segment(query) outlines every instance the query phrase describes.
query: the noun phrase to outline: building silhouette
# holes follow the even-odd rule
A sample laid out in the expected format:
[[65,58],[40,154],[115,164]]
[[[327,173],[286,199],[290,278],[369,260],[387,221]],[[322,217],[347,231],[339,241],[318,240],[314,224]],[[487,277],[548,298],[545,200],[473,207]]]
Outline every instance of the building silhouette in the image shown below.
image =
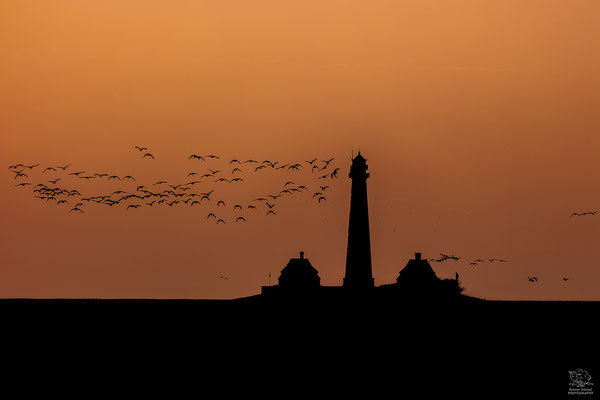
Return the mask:
[[372,271],[366,180],[369,176],[366,159],[359,153],[352,161],[349,176],[352,181],[345,277],[342,286],[321,286],[318,271],[300,251],[300,258],[291,258],[280,274],[277,285],[263,286],[261,294],[266,297],[279,296],[301,299],[313,299],[325,300],[354,297],[364,299],[366,294],[373,298],[389,300],[393,298],[408,296],[423,298],[455,297],[461,294],[462,289],[459,285],[457,273],[455,279],[440,279],[427,260],[421,257],[421,253],[415,253],[415,258],[410,260],[400,271],[396,283],[375,286]]
[[401,293],[414,296],[459,295],[462,291],[459,285],[458,277],[458,273],[455,274],[455,279],[440,279],[435,272],[427,260],[422,258],[420,253],[417,252],[414,259],[409,260],[406,265],[400,272],[395,285],[397,290]]
[[434,284],[439,281],[439,279],[427,260],[421,258],[421,253],[415,253],[415,258],[408,261],[407,265],[401,270],[396,283],[401,286],[428,286]]
[[313,290],[320,287],[320,278],[318,272],[311,264],[308,259],[304,258],[304,252],[300,251],[300,258],[292,258],[282,270],[279,278],[278,279],[279,285],[282,289],[293,290]]
[[374,279],[372,275],[369,223],[368,210],[367,187],[366,181],[369,176],[366,160],[360,153],[352,160],[349,176],[352,180],[350,213],[349,217],[348,240],[346,259],[346,268],[343,286],[352,289],[361,289],[372,288],[374,285]]

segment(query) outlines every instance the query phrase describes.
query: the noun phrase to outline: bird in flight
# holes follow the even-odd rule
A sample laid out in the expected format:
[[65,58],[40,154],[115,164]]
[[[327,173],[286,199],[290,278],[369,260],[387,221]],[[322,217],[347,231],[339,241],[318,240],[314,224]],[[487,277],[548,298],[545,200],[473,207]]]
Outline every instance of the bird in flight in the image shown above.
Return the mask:
[[528,277],[528,280],[531,282],[536,282],[538,281],[537,277],[533,276],[535,277]]
[[241,221],[246,222],[245,218],[244,218],[240,216],[241,217],[237,217],[235,221],[236,222],[237,222]]
[[140,152],[142,151],[147,150],[149,149],[145,147],[135,146],[135,148],[139,150]]
[[108,177],[107,180],[108,181],[112,179],[122,180],[121,179],[120,177],[119,179],[119,177],[115,175],[112,175]]
[[72,164],[69,164],[65,166],[58,166],[55,168],[59,168],[63,170],[67,170],[65,169],[67,168]]
[[231,183],[231,181],[225,178],[220,178],[214,181],[217,182],[225,182],[223,181],[230,183]]
[[337,178],[337,174],[340,168],[335,168],[331,174],[330,175],[331,178],[334,179],[332,178]]
[[67,203],[65,204],[70,204],[65,200],[59,200],[57,203],[57,205],[63,204]]
[[23,172],[23,170],[19,171],[13,171],[11,172],[15,172],[16,175],[15,175],[14,179],[16,179],[21,176],[28,177],[28,175]]
[[318,198],[318,199],[319,204],[322,200],[326,200],[327,199],[323,196],[322,196]]
[[491,262],[497,261],[502,262],[506,262],[506,260],[495,258],[491,258],[493,259],[487,259]]
[[336,158],[332,158],[328,160],[322,160],[325,164],[325,166],[321,169],[324,169],[328,167],[329,163],[330,163]]
[[205,158],[202,156],[194,154],[191,155],[187,158],[190,159],[198,159],[204,161],[205,161]]
[[241,172],[243,171],[239,168],[234,168],[231,173],[233,174],[234,173],[237,171],[237,172]]
[[225,206],[225,202],[221,200],[220,199],[217,203],[217,208],[221,203],[224,207]]
[[216,222],[216,224],[220,223],[220,222],[224,224],[225,224],[225,221],[222,219],[218,219]]
[[312,159],[314,160],[308,161],[304,161],[307,163],[310,165],[311,165],[318,159],[316,158]]
[[238,204],[236,204],[235,206],[234,204],[234,209],[239,208],[241,211],[242,207],[242,206]]
[[21,183],[14,185],[17,186],[24,186],[31,185],[31,183],[23,182],[25,183]]
[[247,159],[249,160],[244,161],[244,163],[258,163],[258,161],[251,159]]
[[72,211],[78,211],[82,213],[84,212],[80,209],[81,208],[75,207],[73,208],[68,212],[70,213]]
[[211,217],[216,218],[216,215],[214,213],[210,213],[207,215],[207,219],[209,219]]
[[52,171],[56,171],[56,169],[51,167],[49,167],[45,168],[42,172],[43,173],[49,170]]
[[54,180],[50,180],[47,182],[53,183],[51,184],[55,184],[62,178],[58,178]]
[[268,203],[268,201],[265,202],[265,203],[269,208],[270,209],[271,209],[278,204],[272,204]]
[[238,182],[236,181],[244,182],[244,180],[243,179],[238,177],[239,178],[235,178],[230,181],[230,183],[233,182]]
[[566,281],[569,279],[566,277],[561,278],[564,280],[562,281]]
[[276,213],[272,210],[268,210],[270,211],[267,211],[266,215],[273,214],[271,215],[276,215]]
[[207,158],[219,159],[219,157],[211,154],[204,156]]
[[130,205],[132,204],[128,205],[126,209],[133,208],[138,208],[142,206],[138,205]]
[[123,180],[127,179],[131,179],[135,181],[136,179],[129,175],[128,175],[124,177]]
[[236,159],[232,159],[229,163],[231,165],[232,163],[236,163],[241,164],[241,163],[240,161]]
[[154,157],[151,153],[147,153],[141,158],[150,157],[153,159],[155,159]]

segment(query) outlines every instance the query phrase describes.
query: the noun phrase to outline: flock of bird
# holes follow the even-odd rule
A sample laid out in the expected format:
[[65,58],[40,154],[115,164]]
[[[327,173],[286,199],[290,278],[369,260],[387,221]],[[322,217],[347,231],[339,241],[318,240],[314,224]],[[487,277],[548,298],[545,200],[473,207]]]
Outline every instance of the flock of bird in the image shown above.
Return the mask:
[[[35,197],[46,202],[54,202],[58,206],[68,205],[68,213],[83,214],[87,204],[92,203],[113,207],[124,204],[126,210],[160,206],[169,207],[185,205],[195,208],[205,205],[210,207],[206,214],[206,220],[214,220],[215,224],[225,224],[229,221],[236,223],[246,223],[248,216],[242,212],[259,212],[259,206],[264,206],[264,215],[275,216],[279,211],[282,198],[294,195],[308,194],[317,205],[327,200],[325,193],[331,187],[328,182],[307,182],[295,183],[299,170],[306,169],[310,171],[310,176],[316,179],[332,181],[337,178],[340,169],[330,166],[335,158],[322,159],[314,158],[303,162],[283,163],[272,160],[259,161],[252,159],[241,161],[235,158],[221,163],[218,167],[213,164],[222,157],[212,154],[192,154],[187,157],[190,163],[200,161],[204,171],[191,171],[184,175],[186,179],[179,182],[170,182],[166,180],[157,180],[152,183],[138,184],[136,178],[130,175],[120,175],[102,172],[89,173],[83,170],[76,170],[70,165],[41,167],[40,164],[27,165],[22,163],[9,166],[9,171],[13,172],[17,187],[31,186]],[[216,198],[220,191],[218,185],[227,184],[238,185],[247,181],[241,176],[243,172],[257,174],[269,169],[287,173],[281,187],[269,193],[265,193],[256,197],[252,196],[243,201],[230,202],[223,198]],[[98,195],[81,194],[72,181],[67,185],[66,180],[71,177],[78,179],[118,183],[135,182],[136,190],[110,190]],[[155,160],[155,156],[147,147],[135,146],[142,159]],[[33,183],[33,172],[41,170],[37,179],[47,178],[41,182]],[[229,206],[235,213],[235,217],[229,219],[224,211]],[[207,190],[194,191],[198,184]]]
[[574,212],[570,215],[571,217],[575,216],[579,216],[594,215],[599,211],[597,210],[595,211],[588,211],[580,213]]
[[[188,182],[173,184],[165,180],[158,180],[147,187],[139,184],[133,193],[117,190],[101,195],[84,197],[77,189],[61,187],[57,184],[66,176],[54,177],[41,183],[21,182],[14,184],[18,187],[31,186],[36,198],[49,202],[55,202],[57,206],[74,204],[67,212],[84,213],[84,204],[91,202],[112,207],[134,199],[139,203],[126,205],[125,210],[136,209],[142,207],[155,207],[161,205],[171,207],[178,204],[185,204],[191,207],[200,206],[205,203],[216,206],[206,214],[206,219],[212,219],[217,224],[227,224],[226,218],[218,215],[217,209],[228,206],[223,199],[214,199],[218,190],[213,187],[203,192],[192,192],[194,185],[212,180],[212,184],[227,183],[232,184],[246,181],[238,175],[245,171],[257,172],[267,169],[289,171],[298,171],[305,167],[320,180],[337,178],[340,168],[329,168],[330,164],[335,158],[320,160],[316,158],[299,163],[281,163],[277,161],[248,159],[243,161],[233,158],[225,165],[230,169],[228,178],[224,170],[207,168],[203,173],[192,171],[187,174]],[[281,197],[310,191],[306,184],[297,185],[293,180],[286,180],[282,187],[274,192],[253,198],[245,207],[237,201],[231,207],[240,214],[244,209],[256,211],[259,204],[264,204],[267,216],[277,214],[276,203]],[[132,175],[119,175],[104,173],[93,173],[85,175],[87,171],[69,169],[71,164],[60,166],[48,166],[42,169],[41,175],[64,172],[68,176],[86,180],[106,178],[106,182],[112,181],[137,181]],[[14,174],[14,179],[19,181],[23,178],[32,179],[34,170],[41,164],[28,165],[19,163],[8,167]],[[318,184],[318,189],[312,191],[311,197],[318,203],[326,200],[324,192],[331,187],[326,184]],[[186,159],[207,162],[222,158],[213,154],[191,154]],[[429,261],[440,263],[451,260],[458,261],[461,257],[440,253],[440,258],[430,258]],[[470,260],[468,266],[475,266],[485,262],[494,262],[503,263],[508,261],[500,258]],[[156,159],[147,147],[135,146],[136,150],[142,154],[141,159]],[[569,217],[595,216],[597,211],[573,212]],[[237,214],[233,221],[238,224],[247,222],[246,217]],[[538,277],[528,277],[528,281],[534,283],[538,282]],[[563,277],[563,281],[568,281],[568,277]]]
[[[462,257],[460,257],[453,255],[448,255],[440,252],[440,258],[429,258],[428,261],[430,261],[439,263],[450,260],[457,261],[461,260]],[[498,258],[489,258],[485,260],[483,259],[477,259],[472,261],[467,265],[472,266],[478,265],[481,263],[487,262],[491,263],[496,262],[502,263],[507,262],[507,260]],[[528,281],[534,283],[538,281],[538,278],[535,276],[531,277],[528,277]],[[561,279],[565,282],[569,280],[566,276]]]
[[[462,258],[452,255],[448,255],[440,252],[440,258],[431,258],[427,260],[439,263],[451,260],[457,261]],[[490,258],[486,260],[482,259],[477,259],[469,262],[468,266],[475,266],[481,263],[486,262],[501,262],[499,263],[507,262],[507,260],[496,258]],[[575,212],[571,213],[570,217],[593,216],[600,210],[594,210],[596,211]],[[532,283],[538,282],[538,278],[536,276],[528,277],[528,281]],[[565,282],[569,280],[568,276],[561,279]]]
[[[453,255],[449,255],[442,253],[440,253],[440,258],[437,259],[433,258],[429,259],[429,261],[438,262],[443,262],[449,260],[459,261],[462,258]],[[488,262],[507,262],[506,260],[497,258],[490,258],[492,259],[487,259]],[[477,259],[469,263],[469,265],[477,265],[482,262],[486,262],[485,260],[481,259]]]

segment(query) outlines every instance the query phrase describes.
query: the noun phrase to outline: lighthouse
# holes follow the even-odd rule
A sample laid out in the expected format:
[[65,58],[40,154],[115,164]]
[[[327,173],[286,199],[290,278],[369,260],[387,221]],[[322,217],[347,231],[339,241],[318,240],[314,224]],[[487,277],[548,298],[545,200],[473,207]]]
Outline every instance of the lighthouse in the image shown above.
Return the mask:
[[360,290],[374,287],[374,280],[372,274],[369,223],[368,211],[367,188],[366,181],[369,176],[366,160],[360,153],[352,160],[349,176],[352,180],[347,252],[346,259],[346,269],[343,284],[345,288]]

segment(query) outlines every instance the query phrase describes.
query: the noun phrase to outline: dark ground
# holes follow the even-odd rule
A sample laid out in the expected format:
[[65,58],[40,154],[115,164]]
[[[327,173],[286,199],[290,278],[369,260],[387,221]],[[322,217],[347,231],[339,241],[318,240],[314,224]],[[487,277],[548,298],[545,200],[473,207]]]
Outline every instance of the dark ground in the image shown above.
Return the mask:
[[410,392],[409,398],[436,398],[452,395],[488,398],[501,394],[510,398],[568,398],[569,370],[586,368],[596,386],[595,395],[600,394],[600,373],[598,353],[600,302],[573,302],[483,301],[475,299],[418,301],[345,298],[309,301],[255,297],[233,300],[64,300],[5,299],[0,301],[6,348],[16,355],[13,362],[31,365],[33,359],[54,360],[68,358],[73,365],[109,363],[116,372],[126,367],[136,371],[151,366],[153,370],[182,368],[181,374],[195,373],[199,385],[223,384],[231,388],[232,382],[248,382],[246,388],[260,390],[282,384],[291,391],[322,391],[329,386],[338,395],[360,391],[371,398],[390,391],[397,397]]

